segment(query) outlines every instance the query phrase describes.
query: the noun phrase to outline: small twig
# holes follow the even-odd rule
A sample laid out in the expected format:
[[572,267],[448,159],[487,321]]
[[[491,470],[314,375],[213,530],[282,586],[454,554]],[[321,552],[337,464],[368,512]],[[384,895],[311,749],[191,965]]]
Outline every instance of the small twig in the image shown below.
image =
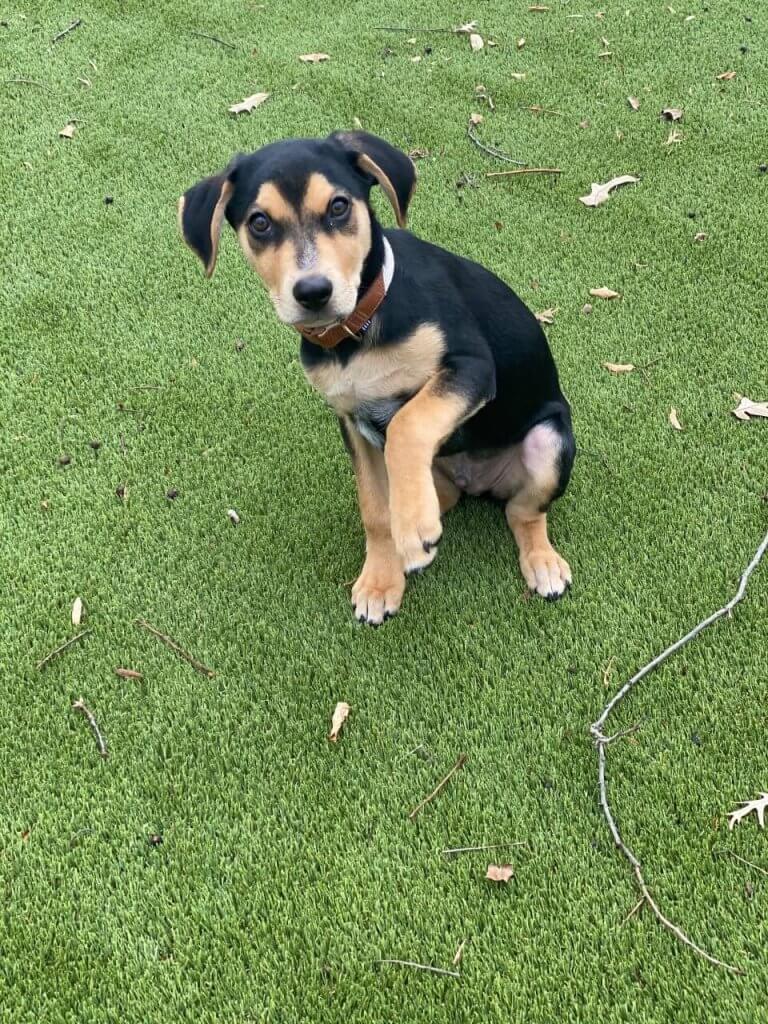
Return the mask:
[[44,83],[27,78],[19,77],[13,78],[5,79],[5,84],[22,84],[36,86],[41,88],[45,88]]
[[640,899],[635,905],[628,913],[623,920],[621,924],[626,924],[642,907],[646,901],[644,894]]
[[409,817],[412,821],[425,806],[440,794],[440,793],[456,772],[463,767],[467,760],[468,754],[462,753],[457,760],[455,764],[445,777],[439,783],[435,789],[419,804],[410,812]]
[[652,366],[663,360],[667,358],[668,353],[663,353],[658,356],[644,364],[635,367],[635,372],[641,372],[646,370]]
[[236,49],[236,46],[216,36],[192,30],[189,31],[192,36],[209,40],[228,48],[232,49]]
[[493,172],[486,172],[486,177],[504,177],[528,174],[559,174],[563,171],[558,168],[531,168],[526,167],[517,169]]
[[768,870],[742,857],[733,851],[725,849],[712,851],[717,855],[727,855],[752,868],[764,876],[768,877]]
[[180,657],[185,660],[190,664],[198,671],[210,678],[215,677],[215,672],[196,659],[170,637],[160,631],[143,619],[140,618],[135,620],[135,624],[140,627],[145,629],[160,639]]
[[516,847],[528,845],[527,841],[517,841],[504,843],[485,845],[470,846],[455,848],[446,848],[440,852],[445,855],[453,855],[467,852],[484,851],[495,849]]
[[664,915],[650,893],[644,878],[640,861],[624,841],[615,819],[608,799],[606,769],[607,748],[610,738],[604,734],[603,728],[610,714],[641,680],[716,621],[731,613],[733,609],[744,597],[748,580],[768,548],[768,533],[766,533],[749,564],[741,575],[737,591],[727,603],[694,626],[687,634],[673,643],[643,667],[617,691],[604,707],[599,717],[589,728],[597,750],[598,765],[599,803],[615,844],[631,865],[639,890],[658,921],[682,943],[708,962],[737,974],[745,973],[741,968],[721,961],[700,947]]
[[416,28],[392,26],[380,26],[373,29],[376,31],[414,34],[425,33],[453,34],[455,30],[450,28],[438,27]]
[[605,745],[609,745],[618,739],[631,735],[638,731],[641,727],[641,723],[639,722],[629,727],[609,736],[602,737],[594,742]]
[[82,24],[82,18],[78,18],[51,39],[51,44],[54,44],[61,39],[66,36]]
[[451,964],[456,968],[458,966],[462,958],[464,948],[469,938],[464,938],[457,949]]
[[81,697],[72,704],[72,709],[79,711],[85,716],[95,736],[101,758],[107,758],[108,754],[106,742],[101,732],[98,724],[93,713],[85,703]]
[[36,664],[36,668],[40,670],[50,661],[83,637],[92,631],[89,629],[85,629],[49,653]]
[[487,145],[478,136],[474,129],[474,126],[470,120],[467,127],[467,135],[474,144],[489,155],[493,157],[507,162],[525,166],[525,161],[516,160],[495,147]]
[[396,959],[381,959],[373,962],[377,964],[388,964],[406,966],[425,971],[456,978],[460,978],[460,973],[415,962]]

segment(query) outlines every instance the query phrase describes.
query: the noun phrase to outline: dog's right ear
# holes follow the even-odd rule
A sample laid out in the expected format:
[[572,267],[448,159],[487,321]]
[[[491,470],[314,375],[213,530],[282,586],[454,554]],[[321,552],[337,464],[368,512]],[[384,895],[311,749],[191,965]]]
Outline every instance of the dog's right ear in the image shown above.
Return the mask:
[[233,185],[227,173],[227,172],[204,179],[184,193],[178,202],[178,217],[180,229],[185,241],[204,263],[206,278],[213,274],[217,257],[221,228],[227,205],[233,192]]

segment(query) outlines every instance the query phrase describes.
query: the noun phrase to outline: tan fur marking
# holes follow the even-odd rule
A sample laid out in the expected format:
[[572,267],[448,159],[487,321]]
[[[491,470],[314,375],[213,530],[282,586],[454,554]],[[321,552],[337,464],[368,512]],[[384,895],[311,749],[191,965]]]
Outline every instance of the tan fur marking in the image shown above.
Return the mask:
[[349,224],[356,231],[344,232],[336,231],[330,234],[323,232],[318,233],[316,240],[318,256],[317,270],[321,273],[327,272],[328,268],[337,267],[344,279],[352,282],[358,287],[364,261],[371,244],[370,216],[364,203],[360,200],[353,200]]
[[255,251],[250,244],[247,224],[242,224],[238,230],[238,238],[242,249],[248,261],[267,286],[270,292],[277,291],[280,287],[285,275],[294,271],[296,262],[296,249],[292,241],[287,239],[277,246],[269,246],[260,252]]
[[442,332],[435,324],[425,323],[415,330],[408,339],[395,346],[365,348],[343,367],[335,361],[329,361],[307,372],[307,376],[316,389],[322,393],[330,404],[340,413],[353,413],[362,402],[388,398],[397,394],[417,391],[435,374],[445,347],[445,340]]
[[337,190],[329,180],[322,174],[318,172],[313,172],[308,180],[302,204],[303,211],[312,215],[320,216],[325,214],[330,200]]
[[518,518],[515,513],[514,500],[508,503],[506,510],[507,519],[518,546],[521,571],[530,590],[534,591],[545,597],[554,598],[561,596],[571,582],[572,576],[569,565],[556,551],[549,540],[547,533],[547,518],[545,513],[541,513],[529,519]]
[[390,529],[387,474],[383,454],[367,442],[356,430],[350,420],[345,420],[347,435],[353,451],[353,461],[361,516],[366,535],[366,559],[360,575],[353,587],[352,596],[356,616],[374,624],[381,622],[386,615],[394,614],[400,606],[405,584],[403,563],[395,548]]
[[436,545],[441,535],[440,506],[432,471],[434,456],[440,444],[472,411],[465,397],[442,390],[440,375],[435,375],[420,392],[397,412],[388,426],[385,453],[390,489],[390,513],[393,538],[408,570],[422,568],[431,563],[436,553]]
[[211,256],[205,268],[206,277],[210,277],[213,273],[217,258],[222,223],[227,205],[233,191],[233,185],[229,180],[225,180],[220,195],[213,212],[210,231],[212,250]]
[[[271,182],[265,182],[260,188],[249,213],[256,209],[261,209],[273,220],[296,222],[296,210],[285,198],[276,185]],[[247,222],[248,216],[244,218]]]

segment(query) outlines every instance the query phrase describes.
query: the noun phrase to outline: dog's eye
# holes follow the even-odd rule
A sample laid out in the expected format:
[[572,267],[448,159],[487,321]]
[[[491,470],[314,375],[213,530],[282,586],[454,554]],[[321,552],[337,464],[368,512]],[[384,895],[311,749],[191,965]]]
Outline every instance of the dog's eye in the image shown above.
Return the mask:
[[266,214],[258,210],[250,219],[249,224],[250,230],[257,235],[263,235],[270,229],[270,219]]
[[350,207],[350,201],[344,196],[337,196],[330,202],[329,211],[332,217],[337,219],[346,215]]

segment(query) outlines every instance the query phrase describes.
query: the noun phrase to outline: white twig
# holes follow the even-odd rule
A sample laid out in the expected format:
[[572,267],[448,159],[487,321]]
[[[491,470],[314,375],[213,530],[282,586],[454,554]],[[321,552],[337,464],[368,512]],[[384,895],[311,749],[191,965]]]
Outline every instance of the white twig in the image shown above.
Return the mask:
[[107,758],[108,752],[106,742],[101,732],[98,724],[93,713],[85,703],[82,698],[80,698],[72,704],[72,709],[79,711],[85,716],[95,736],[101,758]]
[[611,713],[641,680],[704,630],[721,618],[731,613],[733,609],[744,597],[748,580],[768,548],[767,532],[750,562],[742,574],[736,593],[726,604],[693,627],[687,634],[669,646],[641,669],[619,689],[604,707],[600,716],[589,728],[597,750],[598,763],[599,802],[615,844],[631,865],[641,894],[659,922],[673,934],[678,940],[710,963],[737,974],[745,973],[741,968],[726,963],[713,956],[694,942],[676,925],[665,916],[651,895],[643,875],[641,863],[624,841],[615,819],[608,799],[606,769],[607,748],[610,742],[623,733],[606,736],[602,730]]
[[433,973],[452,977],[459,978],[462,976],[458,972],[410,961],[395,959],[381,959],[374,962],[378,964],[386,964],[406,966],[416,969]]
[[446,848],[440,852],[445,855],[453,855],[468,852],[483,851],[501,848],[506,848],[524,846],[528,845],[527,841],[517,841],[513,842],[485,845],[470,846],[454,848]]

